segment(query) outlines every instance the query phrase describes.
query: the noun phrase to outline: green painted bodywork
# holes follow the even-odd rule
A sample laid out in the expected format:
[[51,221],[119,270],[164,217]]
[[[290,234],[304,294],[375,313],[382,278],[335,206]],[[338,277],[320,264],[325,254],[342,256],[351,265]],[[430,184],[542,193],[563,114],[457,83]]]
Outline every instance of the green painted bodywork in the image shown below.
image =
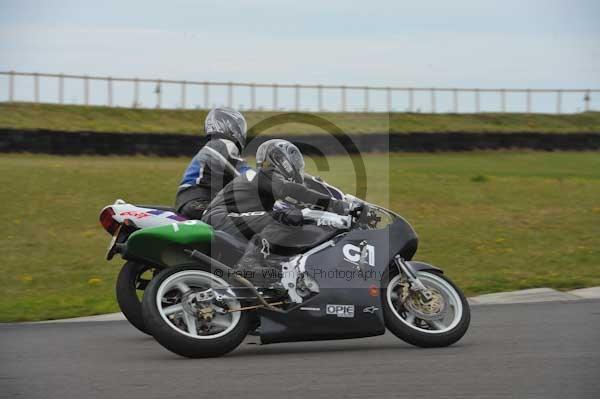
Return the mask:
[[213,238],[214,232],[213,228],[208,224],[198,221],[187,221],[182,223],[174,223],[167,225],[138,230],[131,234],[127,241],[127,246],[125,251],[122,256],[127,259],[140,260],[146,263],[162,267],[166,267],[191,261],[190,257],[182,250],[187,249],[195,249],[205,251],[210,249],[210,244]]

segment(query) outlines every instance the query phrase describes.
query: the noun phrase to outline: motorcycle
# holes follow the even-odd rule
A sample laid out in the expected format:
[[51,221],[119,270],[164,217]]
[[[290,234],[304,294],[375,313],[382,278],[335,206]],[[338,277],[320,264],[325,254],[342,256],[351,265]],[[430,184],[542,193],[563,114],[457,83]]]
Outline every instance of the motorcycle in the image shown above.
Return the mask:
[[[167,206],[155,205],[132,205],[119,198],[114,203],[103,208],[100,213],[99,220],[104,229],[112,236],[107,250],[106,259],[110,261],[114,256],[125,248],[130,235],[136,231],[146,228],[169,225],[187,221],[187,217],[177,214],[175,209]],[[164,262],[156,263],[142,251],[139,255],[135,253],[124,256],[126,262],[121,268],[117,278],[115,290],[118,305],[121,311],[129,322],[140,331],[146,334],[150,334],[144,323],[141,307],[141,299],[145,290],[152,278],[165,268],[177,265],[186,259],[174,258]],[[232,250],[216,251],[212,255],[229,266],[234,266],[244,251],[237,249],[247,244],[237,242],[227,243],[222,246]],[[341,199],[343,194],[333,186],[329,186],[318,177],[306,175],[306,183],[312,189],[331,196],[337,199]],[[229,236],[216,231],[215,239],[216,243],[232,240]]]
[[406,219],[389,210],[344,194],[345,199],[353,203],[352,211],[348,217],[313,209],[303,209],[304,219],[322,227],[321,233],[313,234],[310,242],[304,240],[282,264],[277,284],[266,287],[255,287],[242,273],[218,259],[224,253],[243,254],[246,244],[199,221],[187,221],[142,229],[133,233],[119,251],[124,258],[143,258],[146,263],[163,269],[148,284],[142,302],[142,312],[146,328],[163,347],[183,357],[197,358],[221,356],[235,349],[252,330],[256,331],[262,344],[305,341],[360,338],[384,334],[386,329],[402,340],[418,347],[441,347],[451,345],[463,337],[470,323],[470,309],[464,294],[438,267],[413,260],[419,242],[416,233]]

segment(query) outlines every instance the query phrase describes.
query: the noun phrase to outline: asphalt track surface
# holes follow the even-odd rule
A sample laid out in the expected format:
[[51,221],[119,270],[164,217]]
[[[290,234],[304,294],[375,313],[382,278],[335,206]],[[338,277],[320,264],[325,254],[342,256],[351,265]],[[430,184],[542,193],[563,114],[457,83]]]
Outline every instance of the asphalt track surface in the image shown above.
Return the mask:
[[192,360],[181,358],[165,350],[152,339],[139,333],[125,322],[92,322],[80,323],[0,325],[0,397],[33,398],[264,398],[296,397],[307,398],[570,398],[600,398],[600,300],[477,306],[472,308],[472,325],[464,339],[450,348],[420,349],[401,342],[392,335],[356,340],[285,344],[261,346],[251,337],[234,352],[223,358]]

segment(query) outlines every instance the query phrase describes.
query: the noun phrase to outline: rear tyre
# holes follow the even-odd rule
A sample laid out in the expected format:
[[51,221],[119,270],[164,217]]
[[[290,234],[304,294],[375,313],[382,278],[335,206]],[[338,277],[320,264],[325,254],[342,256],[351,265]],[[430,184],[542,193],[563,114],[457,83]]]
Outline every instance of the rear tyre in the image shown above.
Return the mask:
[[427,270],[417,272],[417,276],[434,295],[434,299],[429,302],[422,302],[417,295],[409,291],[406,281],[401,274],[392,275],[381,293],[386,327],[395,335],[406,342],[419,347],[443,347],[448,346],[456,342],[464,336],[470,324],[470,309],[466,297],[455,284],[441,273],[436,271]]
[[229,312],[242,306],[238,300],[227,298],[220,300],[214,299],[201,302],[193,294],[200,292],[206,293],[211,288],[224,288],[230,286],[225,280],[210,273],[210,269],[197,265],[184,265],[163,270],[151,281],[144,295],[142,303],[142,311],[146,326],[157,341],[165,348],[181,356],[192,358],[201,358],[221,356],[235,349],[245,338],[250,328],[251,315],[244,311]]
[[152,268],[148,266],[139,263],[128,261],[123,266],[118,276],[116,286],[116,295],[119,306],[126,318],[132,325],[140,331],[146,334],[151,334],[145,326],[142,314],[141,300],[138,297],[143,295],[144,290],[150,281],[142,275],[151,273]]

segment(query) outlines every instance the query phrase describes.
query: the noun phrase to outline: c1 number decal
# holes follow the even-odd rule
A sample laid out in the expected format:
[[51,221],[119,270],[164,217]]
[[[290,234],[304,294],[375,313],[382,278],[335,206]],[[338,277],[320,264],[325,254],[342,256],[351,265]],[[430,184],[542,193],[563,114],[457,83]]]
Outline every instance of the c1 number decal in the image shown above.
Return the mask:
[[[361,250],[358,246],[351,244],[346,244],[343,248],[343,255],[345,260],[349,262],[354,264],[358,264],[360,260],[361,256]],[[374,246],[370,245],[366,245],[367,257],[366,261],[370,266],[375,267],[375,250]]]

